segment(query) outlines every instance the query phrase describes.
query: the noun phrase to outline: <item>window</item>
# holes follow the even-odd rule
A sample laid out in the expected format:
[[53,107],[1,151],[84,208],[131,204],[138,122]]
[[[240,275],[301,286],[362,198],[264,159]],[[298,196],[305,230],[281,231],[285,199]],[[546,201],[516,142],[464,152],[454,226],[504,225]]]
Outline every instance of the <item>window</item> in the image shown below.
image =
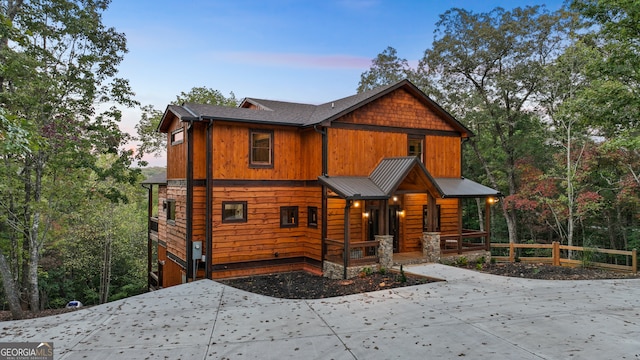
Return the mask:
[[166,200],[166,209],[165,207],[167,217],[167,221],[170,221],[175,222],[176,218],[176,203],[174,199],[168,199],[170,200]]
[[[425,232],[429,231],[429,222],[428,205],[423,205],[423,231]],[[438,232],[440,231],[440,205],[436,205],[435,227],[435,231]]]
[[424,162],[423,157],[423,137],[421,136],[411,136],[410,134],[408,141],[408,155],[411,156],[416,156],[422,162]]
[[247,222],[247,201],[236,201],[234,202],[223,202],[222,207],[222,223]]
[[307,223],[308,227],[312,227],[316,228],[318,224],[318,208],[316,207],[309,206],[308,209],[308,221]]
[[173,131],[172,130],[171,137],[171,145],[175,145],[183,143],[184,139],[184,129],[182,128],[180,128]]
[[280,208],[280,227],[298,227],[298,206],[287,206]]
[[250,167],[273,167],[273,131],[255,130],[250,130]]

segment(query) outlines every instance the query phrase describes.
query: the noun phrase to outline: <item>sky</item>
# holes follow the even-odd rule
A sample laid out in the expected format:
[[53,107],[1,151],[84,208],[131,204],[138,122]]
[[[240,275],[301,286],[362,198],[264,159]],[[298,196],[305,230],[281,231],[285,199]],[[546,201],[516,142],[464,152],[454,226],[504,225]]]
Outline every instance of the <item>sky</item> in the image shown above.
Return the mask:
[[[125,33],[129,50],[119,68],[119,76],[128,79],[139,103],[162,110],[181,93],[197,86],[209,87],[220,91],[227,97],[232,91],[238,99],[250,97],[315,104],[319,104],[355,94],[361,74],[370,68],[372,60],[389,46],[396,48],[398,56],[415,65],[431,45],[439,16],[452,8],[462,8],[476,13],[489,12],[498,6],[507,10],[532,5],[544,5],[551,12],[561,7],[563,0],[264,0],[113,0],[103,16],[104,25]],[[135,135],[135,125],[140,119],[139,109],[123,109],[122,129]],[[166,166],[166,158],[147,157],[150,166]]]

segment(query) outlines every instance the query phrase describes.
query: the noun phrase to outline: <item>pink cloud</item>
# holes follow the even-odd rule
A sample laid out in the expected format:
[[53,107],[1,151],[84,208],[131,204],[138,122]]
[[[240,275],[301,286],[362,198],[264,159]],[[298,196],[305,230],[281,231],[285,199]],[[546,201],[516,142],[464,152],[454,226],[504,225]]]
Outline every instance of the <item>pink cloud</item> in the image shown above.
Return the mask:
[[367,58],[347,55],[326,55],[304,54],[282,53],[241,52],[226,52],[214,54],[213,56],[230,61],[256,65],[307,68],[346,69],[368,69],[371,64],[371,59]]

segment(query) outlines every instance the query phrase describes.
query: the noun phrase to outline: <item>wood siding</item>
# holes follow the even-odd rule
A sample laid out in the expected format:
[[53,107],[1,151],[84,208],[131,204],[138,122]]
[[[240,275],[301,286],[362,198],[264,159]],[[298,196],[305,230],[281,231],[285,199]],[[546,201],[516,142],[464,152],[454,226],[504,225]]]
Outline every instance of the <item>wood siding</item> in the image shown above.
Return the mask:
[[426,158],[425,167],[433,177],[461,177],[461,138],[456,137],[438,136],[426,136],[425,149]]
[[439,117],[432,109],[405,90],[400,89],[357,109],[357,110],[339,119],[339,122],[367,125],[421,129],[444,131],[456,131],[453,127]]
[[[269,180],[294,180],[305,179],[302,170],[303,166],[312,166],[316,168],[321,158],[320,148],[312,150],[308,147],[316,145],[320,142],[308,137],[309,143],[303,152],[300,130],[294,127],[272,127],[254,124],[243,124],[224,122],[215,122],[213,132],[213,138],[215,158],[213,162],[213,175],[214,179]],[[249,163],[249,129],[258,129],[273,130],[273,168],[250,168]],[[315,180],[320,172],[313,177],[309,176],[309,179]]]
[[382,158],[389,157],[406,156],[408,148],[407,141],[408,141],[407,134],[400,133],[378,132],[359,130],[340,129],[328,128],[328,167],[329,175],[334,176],[368,176]]
[[[213,264],[262,260],[278,258],[305,257],[321,261],[321,187],[314,187],[214,187],[213,206]],[[247,223],[222,223],[222,201],[247,201]],[[287,228],[280,228],[280,206],[298,206],[299,221],[297,227]],[[309,227],[307,222],[308,206],[314,206],[318,208],[318,227]]]
[[[186,127],[174,116],[166,136],[167,136],[167,179],[186,179],[187,140]],[[180,128],[184,128],[184,140],[181,144],[171,145],[171,138],[172,132]]]

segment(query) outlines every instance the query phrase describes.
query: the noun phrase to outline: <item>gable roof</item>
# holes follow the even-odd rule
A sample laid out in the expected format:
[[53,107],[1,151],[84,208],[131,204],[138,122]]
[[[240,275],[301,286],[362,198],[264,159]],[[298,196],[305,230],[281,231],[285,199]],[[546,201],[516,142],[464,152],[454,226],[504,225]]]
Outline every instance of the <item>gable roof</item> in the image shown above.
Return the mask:
[[[318,105],[251,98],[245,98],[238,107],[231,107],[203,104],[186,103],[182,105],[169,105],[165,111],[158,128],[160,131],[167,132],[172,115],[183,121],[219,120],[307,127],[321,124],[328,125],[334,120],[343,116],[398,89],[402,88],[415,96],[418,100],[438,114],[454,128],[458,131],[471,137],[473,133],[409,81],[405,79],[401,81],[357,94]],[[255,106],[259,109],[251,109],[244,107],[250,104]]]
[[[500,192],[465,178],[433,178],[417,157],[410,156],[408,157],[384,158],[380,162],[368,177],[350,176],[340,176],[336,177],[324,176],[318,176],[319,181],[328,187],[342,198],[349,200],[382,200],[389,199],[394,193],[429,192],[435,193],[442,198],[455,198],[500,196]],[[414,180],[414,186],[403,186],[407,181],[408,175],[415,171],[418,178]]]

